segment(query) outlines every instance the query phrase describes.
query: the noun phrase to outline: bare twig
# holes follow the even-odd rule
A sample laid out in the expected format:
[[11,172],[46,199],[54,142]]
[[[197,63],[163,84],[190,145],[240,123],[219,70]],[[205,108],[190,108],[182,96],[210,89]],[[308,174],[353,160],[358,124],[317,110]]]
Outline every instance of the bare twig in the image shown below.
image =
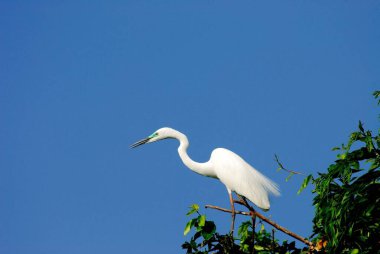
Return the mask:
[[275,160],[279,166],[279,168],[288,172],[292,174],[306,175],[304,173],[292,170],[290,170],[284,167],[282,163],[280,162],[279,158],[275,153]]

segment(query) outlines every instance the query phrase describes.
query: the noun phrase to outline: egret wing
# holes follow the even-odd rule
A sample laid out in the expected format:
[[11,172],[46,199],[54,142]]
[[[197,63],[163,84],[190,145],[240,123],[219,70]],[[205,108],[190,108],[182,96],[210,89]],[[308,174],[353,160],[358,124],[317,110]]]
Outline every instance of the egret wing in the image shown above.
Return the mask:
[[210,160],[219,179],[231,190],[247,198],[260,208],[266,210],[270,209],[269,194],[279,195],[279,190],[277,184],[276,184],[250,165],[238,155],[224,148],[218,148],[213,151]]

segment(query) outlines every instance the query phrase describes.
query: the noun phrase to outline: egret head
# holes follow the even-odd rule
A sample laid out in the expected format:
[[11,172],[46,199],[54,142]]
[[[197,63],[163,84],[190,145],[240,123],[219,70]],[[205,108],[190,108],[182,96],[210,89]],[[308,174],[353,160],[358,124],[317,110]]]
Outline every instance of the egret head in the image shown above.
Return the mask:
[[138,141],[130,146],[131,148],[135,148],[136,147],[144,144],[149,143],[155,142],[160,140],[169,138],[173,138],[173,133],[176,131],[172,129],[167,127],[165,127],[157,130],[152,134],[146,138],[142,139],[143,140]]

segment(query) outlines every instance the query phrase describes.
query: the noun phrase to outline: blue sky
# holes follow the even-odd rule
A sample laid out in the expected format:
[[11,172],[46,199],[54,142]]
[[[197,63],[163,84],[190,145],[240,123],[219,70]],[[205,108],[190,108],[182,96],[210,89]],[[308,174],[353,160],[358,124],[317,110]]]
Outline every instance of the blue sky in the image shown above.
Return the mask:
[[[207,161],[212,150],[218,146],[231,149],[280,185],[283,196],[272,199],[272,209],[266,214],[278,223],[303,236],[311,235],[313,211],[310,189],[298,196],[297,191],[303,179],[295,176],[290,182],[285,182],[286,174],[277,172],[273,154],[278,154],[285,165],[308,174],[323,171],[336,158],[331,148],[346,141],[349,133],[356,129],[359,118],[370,129],[378,129],[377,109],[371,93],[380,87],[380,5],[378,1],[96,1],[0,1],[0,252],[9,254],[24,253],[184,253],[179,246],[188,238],[183,236],[187,209],[192,203],[211,204],[228,207],[228,196],[224,186],[217,181],[194,174],[183,165],[177,154],[177,141],[170,140],[148,145],[135,150],[128,149],[130,144],[164,126],[175,128],[188,135],[191,145],[188,152],[195,161]],[[217,222],[219,232],[229,231],[230,216],[207,209],[207,217]],[[287,239],[284,235],[277,233],[278,238]]]

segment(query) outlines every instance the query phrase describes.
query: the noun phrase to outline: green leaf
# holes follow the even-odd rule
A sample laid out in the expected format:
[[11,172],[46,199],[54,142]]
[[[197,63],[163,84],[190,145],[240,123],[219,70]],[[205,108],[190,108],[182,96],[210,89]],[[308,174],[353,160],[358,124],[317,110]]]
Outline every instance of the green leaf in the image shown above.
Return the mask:
[[285,181],[288,182],[290,178],[295,174],[291,172],[292,173],[288,173],[290,174],[286,177]]
[[[380,91],[377,91],[373,92],[373,94],[374,98],[375,96],[375,99],[378,99],[380,96]],[[380,105],[380,100],[379,98],[378,105]]]
[[205,240],[209,240],[214,234],[216,231],[216,227],[214,223],[215,222],[210,221],[206,221],[202,231],[201,232],[201,233]]
[[184,231],[184,235],[186,235],[190,232],[191,226],[191,221],[189,221],[186,225]]
[[361,132],[364,133],[364,130],[363,125],[361,121],[359,121],[359,126],[358,126]]
[[351,250],[350,254],[358,254],[359,253],[359,249],[355,249]]
[[205,226],[206,218],[206,216],[204,215],[202,215],[198,217],[198,226],[202,227]]
[[313,178],[311,174],[307,176],[304,180],[300,188],[297,193],[299,195],[307,186],[312,178]]
[[255,250],[259,251],[263,251],[264,249],[264,247],[263,246],[255,245],[254,246]]
[[187,235],[190,231],[193,226],[194,226],[196,219],[191,219],[186,225],[184,231],[184,235]]
[[250,226],[251,228],[252,222],[250,221],[246,221],[244,222],[239,226],[238,231],[238,235],[242,238],[246,238],[248,234],[248,230]]
[[367,136],[366,136],[365,140],[367,147],[368,151],[371,152],[374,148],[372,141],[372,137],[369,135]]
[[187,216],[192,214],[196,212],[198,212],[199,208],[199,205],[198,204],[194,204],[189,207],[190,209],[188,213],[186,214]]

